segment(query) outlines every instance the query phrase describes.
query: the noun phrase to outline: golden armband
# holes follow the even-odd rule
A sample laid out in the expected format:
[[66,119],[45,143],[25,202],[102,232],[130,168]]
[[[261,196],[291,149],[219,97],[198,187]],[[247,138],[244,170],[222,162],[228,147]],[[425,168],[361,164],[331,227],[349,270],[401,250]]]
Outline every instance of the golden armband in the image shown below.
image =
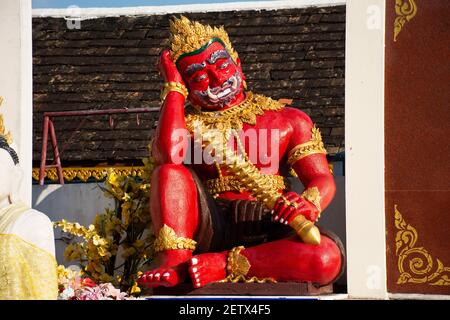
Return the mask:
[[237,246],[239,247],[234,247],[229,253],[227,261],[227,273],[233,277],[246,276],[251,266],[248,260],[245,256],[240,254],[241,251],[245,249],[243,246]]
[[154,248],[155,252],[158,252],[168,250],[185,249],[194,251],[196,247],[197,242],[191,239],[177,236],[174,230],[168,226],[164,224],[160,230],[157,238],[154,243]]
[[186,87],[182,84],[177,82],[166,82],[164,85],[160,98],[161,98],[161,101],[164,101],[169,92],[176,91],[174,92],[178,92],[184,96],[185,98],[186,99],[188,95],[188,91]]
[[301,197],[310,202],[315,206],[319,213],[320,215],[321,210],[321,206],[320,204],[321,198],[319,190],[317,187],[313,187],[306,189],[301,195]]
[[313,154],[326,154],[326,150],[324,146],[320,132],[320,130],[314,126],[312,129],[312,135],[311,139],[307,142],[298,145],[293,148],[289,153],[287,163],[291,166],[297,161],[306,157]]

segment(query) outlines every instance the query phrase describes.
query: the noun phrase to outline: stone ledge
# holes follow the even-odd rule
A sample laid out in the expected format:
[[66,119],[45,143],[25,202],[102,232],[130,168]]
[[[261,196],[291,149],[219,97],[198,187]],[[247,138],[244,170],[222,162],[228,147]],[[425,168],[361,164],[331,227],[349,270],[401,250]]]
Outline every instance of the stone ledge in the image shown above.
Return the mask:
[[261,296],[312,296],[332,294],[333,292],[333,284],[325,286],[319,288],[308,282],[286,282],[282,283],[213,283],[198,289],[194,289],[191,284],[182,284],[176,287],[170,288],[162,287],[151,290],[147,290],[144,294],[149,296],[154,295],[192,295],[196,296],[201,295],[218,295]]

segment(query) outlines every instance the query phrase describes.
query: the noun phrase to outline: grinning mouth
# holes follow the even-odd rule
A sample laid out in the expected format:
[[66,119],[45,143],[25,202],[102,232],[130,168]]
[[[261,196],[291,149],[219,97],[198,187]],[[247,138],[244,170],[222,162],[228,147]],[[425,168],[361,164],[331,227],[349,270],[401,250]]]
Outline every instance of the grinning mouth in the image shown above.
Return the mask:
[[209,86],[206,92],[211,102],[217,102],[236,92],[236,91],[238,84],[238,79],[236,75],[234,75],[228,79],[221,87],[217,87],[212,89]]
[[207,105],[218,106],[222,108],[228,104],[238,93],[241,85],[241,78],[239,72],[237,72],[221,85],[223,86],[212,88],[208,87],[206,91],[194,91]]

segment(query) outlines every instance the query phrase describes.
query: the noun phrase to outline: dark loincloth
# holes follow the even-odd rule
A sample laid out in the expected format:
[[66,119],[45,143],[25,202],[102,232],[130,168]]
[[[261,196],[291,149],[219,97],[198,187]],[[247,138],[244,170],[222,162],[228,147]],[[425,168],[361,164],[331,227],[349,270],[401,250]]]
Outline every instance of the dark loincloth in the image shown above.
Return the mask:
[[248,247],[283,238],[295,234],[291,227],[272,222],[270,210],[265,207],[262,203],[256,201],[242,200],[238,200],[214,199],[206,189],[203,184],[193,170],[189,169],[197,187],[199,208],[199,224],[194,239],[197,243],[197,253],[225,251],[240,245]]

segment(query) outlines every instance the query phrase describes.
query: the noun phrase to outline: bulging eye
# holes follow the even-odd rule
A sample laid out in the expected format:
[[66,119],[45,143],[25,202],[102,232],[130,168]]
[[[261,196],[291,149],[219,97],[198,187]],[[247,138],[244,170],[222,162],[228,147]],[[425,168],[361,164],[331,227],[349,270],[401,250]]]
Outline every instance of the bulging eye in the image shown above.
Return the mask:
[[231,62],[227,61],[222,64],[217,68],[222,70],[228,67],[230,63]]
[[199,82],[205,79],[206,79],[207,75],[205,74],[202,75],[194,78],[194,81]]

